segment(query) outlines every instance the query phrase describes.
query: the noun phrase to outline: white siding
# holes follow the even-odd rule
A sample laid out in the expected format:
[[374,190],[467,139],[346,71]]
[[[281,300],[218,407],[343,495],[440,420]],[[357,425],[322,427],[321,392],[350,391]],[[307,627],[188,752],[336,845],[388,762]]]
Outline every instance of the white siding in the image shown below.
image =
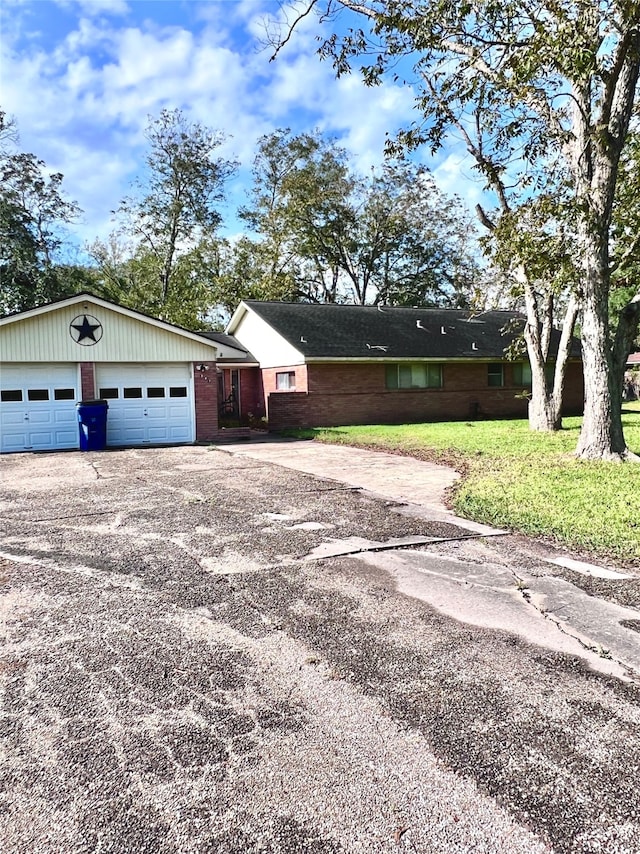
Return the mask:
[[232,332],[240,343],[247,348],[258,361],[261,368],[270,368],[293,365],[304,364],[305,360],[303,354],[289,343],[278,333],[252,310],[248,308]]
[[[85,299],[74,304],[1,325],[0,330],[0,360],[4,362],[76,362],[89,361],[112,362],[180,362],[215,360],[216,348],[214,343],[194,340],[176,330],[161,328],[143,318],[131,317]],[[86,314],[95,317],[102,326],[102,336],[97,343],[86,346],[76,343],[70,332],[70,325],[79,315],[81,319]]]

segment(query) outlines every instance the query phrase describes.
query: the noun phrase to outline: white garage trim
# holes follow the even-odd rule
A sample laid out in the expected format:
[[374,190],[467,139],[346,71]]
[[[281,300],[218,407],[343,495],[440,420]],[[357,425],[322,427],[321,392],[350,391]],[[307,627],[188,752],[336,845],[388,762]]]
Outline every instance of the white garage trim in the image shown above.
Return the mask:
[[0,370],[0,453],[30,450],[51,450],[77,448],[79,444],[79,433],[75,403],[80,399],[79,391],[80,385],[79,367],[76,363],[62,364],[22,363],[10,364],[5,363]]
[[195,403],[192,366],[188,363],[161,363],[145,364],[99,363],[95,365],[96,396],[107,400],[109,407],[107,415],[107,446],[133,446],[189,443],[195,440]]

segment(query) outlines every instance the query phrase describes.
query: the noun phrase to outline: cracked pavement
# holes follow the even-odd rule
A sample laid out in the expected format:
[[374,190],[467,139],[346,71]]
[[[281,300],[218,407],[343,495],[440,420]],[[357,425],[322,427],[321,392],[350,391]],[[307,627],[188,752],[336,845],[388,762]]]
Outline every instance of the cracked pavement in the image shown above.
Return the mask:
[[[441,507],[442,478],[411,460],[413,483],[434,477],[430,499],[403,491],[399,467],[394,468],[395,487],[363,485],[333,450],[307,451],[289,444],[275,465],[276,446],[250,444],[242,449],[177,448],[0,457],[1,689],[0,836],[5,854],[108,852],[272,854],[355,852],[634,852],[640,850],[640,695],[638,680],[639,579],[591,579],[548,561],[554,556],[515,536],[480,536]],[[376,456],[372,466],[384,480],[391,469]]]

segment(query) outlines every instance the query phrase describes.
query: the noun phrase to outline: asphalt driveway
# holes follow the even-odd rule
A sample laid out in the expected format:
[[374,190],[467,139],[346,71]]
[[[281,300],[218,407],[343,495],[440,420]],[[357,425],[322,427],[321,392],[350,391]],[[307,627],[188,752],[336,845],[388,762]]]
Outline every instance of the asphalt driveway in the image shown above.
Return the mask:
[[[482,590],[481,566],[505,569],[505,596],[527,608],[527,583],[567,583],[559,566],[543,574],[539,555],[519,553],[520,588],[506,556],[515,554],[505,538],[465,540],[472,533],[434,507],[420,515],[403,501],[227,449],[186,448],[0,457],[2,684],[0,834],[6,854],[225,852],[427,852],[635,852],[640,850],[640,697],[632,660],[633,644],[618,658],[576,646],[577,655],[541,636],[535,645],[514,627],[503,627],[490,596],[478,611],[470,592]],[[604,589],[606,607],[628,607],[633,638],[634,581],[626,604]],[[409,542],[413,548],[386,551],[388,544]],[[564,636],[543,614],[539,621]]]

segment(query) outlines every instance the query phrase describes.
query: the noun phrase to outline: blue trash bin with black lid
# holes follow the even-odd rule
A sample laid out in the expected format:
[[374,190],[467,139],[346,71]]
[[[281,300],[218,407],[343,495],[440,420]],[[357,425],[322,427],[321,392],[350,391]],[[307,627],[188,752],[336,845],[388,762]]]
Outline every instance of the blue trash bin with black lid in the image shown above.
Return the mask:
[[77,415],[79,424],[80,451],[93,451],[104,450],[106,445],[108,401],[101,399],[85,400],[76,404]]

